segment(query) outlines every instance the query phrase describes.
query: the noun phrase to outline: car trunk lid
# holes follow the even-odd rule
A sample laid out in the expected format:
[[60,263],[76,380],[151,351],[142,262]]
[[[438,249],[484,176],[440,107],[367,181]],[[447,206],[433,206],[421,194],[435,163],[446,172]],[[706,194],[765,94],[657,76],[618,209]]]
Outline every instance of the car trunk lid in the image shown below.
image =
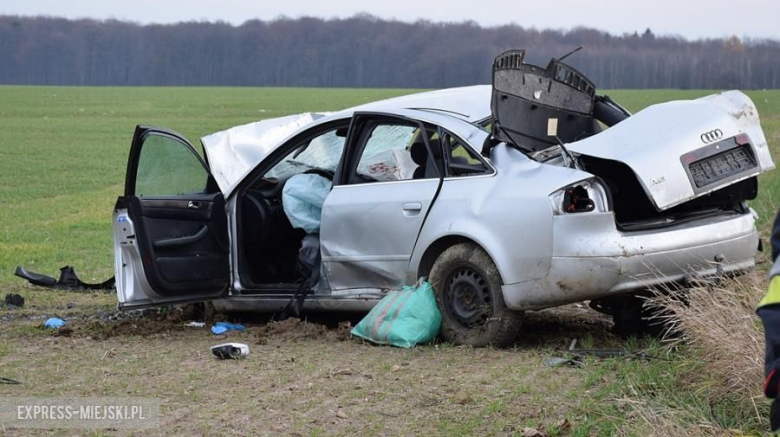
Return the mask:
[[616,161],[627,165],[635,174],[640,184],[658,211],[662,211],[755,176],[774,167],[755,106],[748,96],[738,91],[730,91],[690,101],[675,101],[650,106],[606,130],[583,140],[570,143],[566,147],[575,154]]

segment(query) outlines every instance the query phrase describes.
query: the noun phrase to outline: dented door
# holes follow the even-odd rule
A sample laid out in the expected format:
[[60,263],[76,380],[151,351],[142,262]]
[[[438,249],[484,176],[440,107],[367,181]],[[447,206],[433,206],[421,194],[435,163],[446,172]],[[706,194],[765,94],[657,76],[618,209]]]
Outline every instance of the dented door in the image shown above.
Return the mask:
[[407,283],[407,270],[420,231],[442,183],[440,162],[435,159],[441,156],[440,145],[435,137],[436,129],[405,118],[376,114],[356,114],[353,118],[341,168],[334,181],[334,187],[323,205],[321,228],[321,238],[323,262],[333,294],[343,294],[350,289],[395,289]]

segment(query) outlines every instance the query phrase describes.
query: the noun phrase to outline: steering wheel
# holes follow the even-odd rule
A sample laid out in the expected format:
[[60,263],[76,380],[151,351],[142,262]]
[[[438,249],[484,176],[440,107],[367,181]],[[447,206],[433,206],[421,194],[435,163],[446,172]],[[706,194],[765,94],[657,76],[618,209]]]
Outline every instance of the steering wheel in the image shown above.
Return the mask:
[[242,221],[244,232],[243,240],[246,248],[251,249],[258,248],[265,242],[269,235],[270,229],[269,221],[270,217],[270,209],[268,204],[261,193],[250,191],[245,194],[242,200]]
[[302,173],[305,174],[315,174],[323,177],[331,181],[333,181],[334,176],[334,172],[332,172],[328,170],[316,168],[313,168]]

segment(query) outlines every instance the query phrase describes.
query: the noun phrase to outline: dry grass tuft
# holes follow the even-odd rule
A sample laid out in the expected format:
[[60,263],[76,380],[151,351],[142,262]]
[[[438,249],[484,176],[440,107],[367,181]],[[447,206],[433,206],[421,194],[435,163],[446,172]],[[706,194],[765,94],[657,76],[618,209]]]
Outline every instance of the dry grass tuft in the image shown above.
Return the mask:
[[680,369],[672,386],[677,393],[665,393],[660,396],[639,394],[618,400],[628,407],[631,422],[623,431],[623,435],[645,435],[659,437],[696,436],[742,436],[747,431],[749,435],[767,426],[767,403],[762,396],[764,344],[763,329],[754,309],[766,290],[767,283],[764,272],[757,271],[734,279],[700,280],[690,288],[657,290],[645,305],[659,312],[656,318],[665,323],[669,331],[665,339],[670,347],[678,350],[676,365]]
[[[639,428],[655,436],[698,435],[742,435],[740,431],[727,428],[734,426],[750,429],[761,428],[766,425],[767,404],[762,395],[764,348],[763,328],[755,310],[766,289],[765,273],[758,271],[741,277],[730,279],[700,280],[690,288],[657,290],[645,305],[658,311],[657,319],[664,322],[669,330],[665,340],[673,347],[682,346],[681,365],[685,367],[675,384],[680,390],[693,393],[705,401],[700,406],[682,405],[671,408],[667,405],[657,405],[650,399],[638,399],[632,409],[634,415],[639,418]],[[725,411],[730,419],[727,425],[714,415],[714,411]]]
[[755,313],[756,306],[765,292],[767,283],[763,273],[754,272],[734,279],[710,280],[700,280],[691,288],[684,290],[664,290],[648,300],[648,304],[662,313],[658,317],[666,322],[670,330],[668,338],[670,342],[683,342],[693,348],[702,362],[703,367],[694,378],[699,390],[706,390],[708,397],[711,401],[730,400],[746,401],[753,405],[760,398],[763,379],[764,338],[760,320]]

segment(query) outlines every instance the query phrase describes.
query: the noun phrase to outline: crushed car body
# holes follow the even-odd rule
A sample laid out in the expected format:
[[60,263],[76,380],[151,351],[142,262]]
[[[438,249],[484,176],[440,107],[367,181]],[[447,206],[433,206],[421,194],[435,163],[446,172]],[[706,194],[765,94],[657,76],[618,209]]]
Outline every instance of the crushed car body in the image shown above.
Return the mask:
[[[118,199],[113,216],[116,280],[120,309],[209,300],[221,311],[280,311],[303,288],[302,308],[328,310],[368,310],[388,292],[428,277],[442,314],[442,335],[449,341],[470,345],[508,344],[519,330],[522,312],[586,300],[603,300],[641,292],[652,286],[715,274],[738,274],[754,267],[758,240],[753,213],[746,203],[757,195],[757,175],[774,168],[755,107],[748,97],[736,90],[699,99],[658,104],[632,115],[597,89],[582,73],[554,58],[545,69],[524,62],[524,51],[510,51],[495,58],[493,85],[449,89],[395,98],[327,114],[303,114],[261,121],[203,137],[204,158],[180,135],[162,128],[138,126],[131,147],[124,194]],[[316,175],[327,196],[312,204],[306,227],[293,227],[283,194],[285,184],[303,175]],[[317,268],[318,276],[303,272]]]

